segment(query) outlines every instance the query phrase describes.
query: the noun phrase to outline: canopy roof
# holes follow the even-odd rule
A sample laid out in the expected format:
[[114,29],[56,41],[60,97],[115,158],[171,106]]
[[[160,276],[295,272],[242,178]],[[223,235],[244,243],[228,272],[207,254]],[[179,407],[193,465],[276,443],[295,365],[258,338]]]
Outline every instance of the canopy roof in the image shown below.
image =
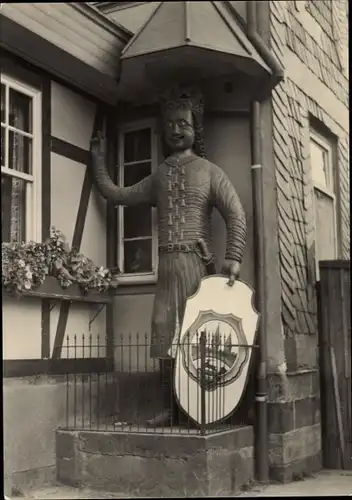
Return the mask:
[[272,71],[248,39],[242,27],[231,10],[226,6],[227,2],[207,1],[196,2],[192,1],[159,2],[156,8],[146,22],[124,47],[121,58],[122,68],[120,91],[124,94],[130,94],[136,89],[164,82],[171,79],[207,79],[241,72],[249,76],[271,76]]
[[156,53],[187,46],[218,52],[244,58],[250,59],[270,74],[271,70],[263,60],[246,36],[233,14],[224,6],[225,2],[209,1],[196,2],[192,1],[171,1],[169,2],[160,2],[151,16],[125,47],[122,53],[122,59],[128,59],[144,55]]

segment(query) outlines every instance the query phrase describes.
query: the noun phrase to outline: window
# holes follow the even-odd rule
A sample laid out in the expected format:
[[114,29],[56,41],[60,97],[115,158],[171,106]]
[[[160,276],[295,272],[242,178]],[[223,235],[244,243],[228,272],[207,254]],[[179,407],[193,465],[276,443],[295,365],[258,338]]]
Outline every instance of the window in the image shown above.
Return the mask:
[[334,156],[334,142],[314,131],[311,131],[310,138],[310,158],[312,173],[314,196],[315,238],[316,267],[317,277],[319,280],[319,261],[324,260],[332,260],[337,258],[337,250],[338,246],[337,237],[336,204],[335,191]]
[[[118,228],[119,240],[118,244],[119,266],[122,273],[122,281],[135,283],[152,282],[156,280],[158,251],[157,247],[157,216],[155,208],[140,205],[135,207],[119,207]],[[119,185],[128,186],[135,184],[155,171],[158,165],[157,150],[157,136],[154,122],[147,121],[124,126],[120,129],[119,142]]]
[[2,217],[2,241],[9,242],[17,242],[33,240],[41,241],[41,187],[40,183],[41,165],[41,92],[33,88],[2,74],[1,79],[1,189],[2,199],[1,203]]

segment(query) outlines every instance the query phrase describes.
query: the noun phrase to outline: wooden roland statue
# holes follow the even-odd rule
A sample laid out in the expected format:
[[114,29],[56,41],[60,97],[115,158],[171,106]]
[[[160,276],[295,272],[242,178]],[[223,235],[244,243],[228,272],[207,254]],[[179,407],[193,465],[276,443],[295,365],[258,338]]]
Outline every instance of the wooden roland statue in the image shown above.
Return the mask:
[[107,172],[103,137],[94,138],[91,145],[93,173],[98,190],[107,201],[115,205],[133,206],[140,204],[149,204],[158,208],[159,261],[158,274],[152,320],[150,357],[160,358],[165,382],[163,390],[165,411],[149,422],[149,425],[172,425],[171,415],[177,415],[178,411],[170,411],[175,404],[172,394],[172,359],[169,354],[178,319],[182,321],[186,300],[195,293],[202,277],[214,272],[213,256],[208,250],[211,244],[210,223],[213,206],[217,208],[225,221],[227,230],[227,247],[222,272],[229,277],[228,285],[232,286],[239,273],[246,239],[246,222],[243,208],[235,189],[224,172],[218,166],[205,159],[202,122],[204,105],[203,97],[197,87],[182,88],[174,86],[161,96],[163,127],[163,138],[169,154],[156,172],[132,186],[120,187],[115,185]]

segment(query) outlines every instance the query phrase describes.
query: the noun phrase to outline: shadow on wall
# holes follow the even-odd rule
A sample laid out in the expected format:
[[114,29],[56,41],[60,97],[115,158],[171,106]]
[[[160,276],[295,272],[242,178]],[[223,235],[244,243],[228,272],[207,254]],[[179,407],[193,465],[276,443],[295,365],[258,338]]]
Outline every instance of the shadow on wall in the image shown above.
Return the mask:
[[35,487],[54,479],[54,469],[56,460],[55,449],[55,432],[58,427],[65,427],[68,423],[72,426],[74,419],[74,412],[78,423],[82,413],[82,392],[85,392],[85,408],[83,408],[86,424],[90,418],[93,423],[97,421],[98,407],[100,415],[111,412],[108,402],[114,399],[111,395],[112,385],[109,381],[109,391],[100,390],[99,398],[98,393],[96,376],[91,379],[91,402],[89,406],[87,375],[84,375],[86,382],[83,390],[80,375],[76,376],[76,385],[72,374],[69,381],[69,391],[67,391],[67,376],[47,377],[28,377],[21,379],[8,379],[4,381],[3,390],[4,455],[4,462],[5,476],[12,479],[13,485],[19,488],[30,486],[31,481],[38,482]]
[[[224,117],[208,120],[205,127],[205,139],[207,158],[223,169],[235,187],[240,198],[245,211],[247,224],[247,238],[241,270],[241,278],[253,287],[254,283],[253,238],[252,203],[252,190],[251,169],[250,126],[249,118]],[[226,227],[220,214],[214,209],[212,221],[213,248],[216,255],[216,268],[220,271],[226,248]]]

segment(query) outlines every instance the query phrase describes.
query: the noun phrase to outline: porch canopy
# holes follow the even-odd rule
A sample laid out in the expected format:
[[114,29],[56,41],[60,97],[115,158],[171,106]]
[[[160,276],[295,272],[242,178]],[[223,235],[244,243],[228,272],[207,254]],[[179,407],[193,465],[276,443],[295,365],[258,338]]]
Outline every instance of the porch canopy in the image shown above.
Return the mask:
[[138,32],[134,35],[123,49],[121,57],[121,74],[118,90],[119,97],[124,100],[135,100],[150,92],[154,88],[172,81],[208,80],[222,76],[228,76],[238,72],[251,79],[255,78],[259,80],[272,76],[273,71],[266,63],[249,40],[234,13],[228,6],[229,2],[205,1],[198,2],[188,1],[159,2],[157,7]]

